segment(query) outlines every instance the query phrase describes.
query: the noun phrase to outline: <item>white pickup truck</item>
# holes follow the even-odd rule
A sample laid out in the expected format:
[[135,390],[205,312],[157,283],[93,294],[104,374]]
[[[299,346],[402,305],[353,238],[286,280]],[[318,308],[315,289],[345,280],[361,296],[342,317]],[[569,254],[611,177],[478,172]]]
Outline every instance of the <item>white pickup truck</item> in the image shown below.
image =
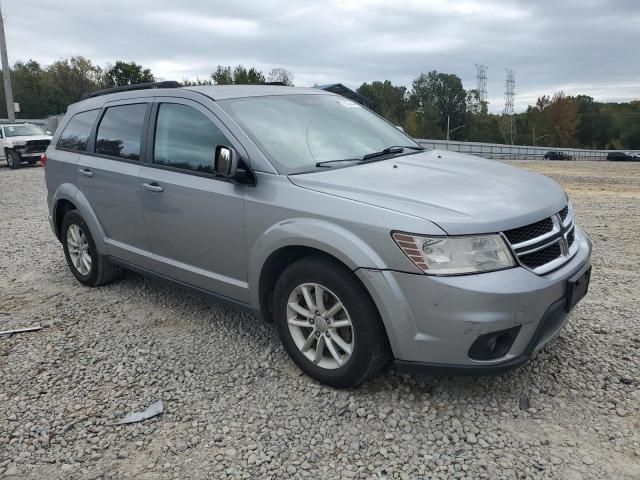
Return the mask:
[[27,123],[20,124],[8,124],[0,125],[0,140],[2,147],[0,150],[4,157],[8,166],[12,169],[19,168],[24,161],[34,165],[47,148],[52,138],[50,132],[46,132],[36,125]]

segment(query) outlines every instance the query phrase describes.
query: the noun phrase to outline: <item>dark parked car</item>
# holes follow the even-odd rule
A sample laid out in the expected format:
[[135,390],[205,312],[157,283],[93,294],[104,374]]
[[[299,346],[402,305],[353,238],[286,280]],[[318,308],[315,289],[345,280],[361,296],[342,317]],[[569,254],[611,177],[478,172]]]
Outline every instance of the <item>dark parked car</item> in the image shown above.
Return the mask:
[[557,151],[550,151],[545,154],[543,158],[546,160],[561,160],[568,161],[574,159],[568,154],[563,152]]
[[624,152],[609,152],[607,155],[607,161],[640,161],[640,157],[636,154]]

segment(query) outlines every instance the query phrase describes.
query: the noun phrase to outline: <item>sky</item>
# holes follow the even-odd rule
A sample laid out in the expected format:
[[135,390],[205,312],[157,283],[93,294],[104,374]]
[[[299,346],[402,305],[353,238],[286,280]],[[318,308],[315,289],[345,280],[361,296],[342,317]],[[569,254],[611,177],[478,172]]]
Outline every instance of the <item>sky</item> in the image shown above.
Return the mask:
[[116,60],[134,61],[152,69],[155,76],[165,80],[206,79],[218,64],[254,66],[266,73],[273,67],[283,67],[293,72],[295,86],[340,82],[354,89],[364,82],[388,79],[407,88],[420,73],[435,70],[460,76],[466,89],[476,88],[476,64],[487,65],[489,109],[499,113],[504,106],[505,68],[516,71],[515,111],[522,111],[539,96],[562,90],[567,95],[587,94],[601,101],[624,102],[640,98],[640,0],[522,0],[500,1],[464,0],[228,0],[1,0],[10,62],[33,59],[44,65],[74,55],[84,56],[103,66]]

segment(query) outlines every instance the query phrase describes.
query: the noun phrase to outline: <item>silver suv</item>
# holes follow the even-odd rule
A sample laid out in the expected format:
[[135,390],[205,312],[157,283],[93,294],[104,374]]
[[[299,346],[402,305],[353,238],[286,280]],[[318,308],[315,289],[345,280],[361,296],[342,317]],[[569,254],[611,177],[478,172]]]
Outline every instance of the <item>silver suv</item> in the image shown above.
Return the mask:
[[427,151],[397,128],[357,103],[321,90],[275,86],[208,86],[183,88],[168,82],[105,91],[70,106],[44,157],[51,227],[63,246],[71,272],[84,285],[97,286],[114,280],[122,267],[175,282],[251,310],[274,325],[288,354],[306,374],[335,387],[356,386],[394,359],[397,370],[474,374],[505,371],[526,361],[560,332],[572,309],[586,293],[590,274],[591,240],[574,222],[574,212],[563,189],[551,179],[496,162],[452,152]]

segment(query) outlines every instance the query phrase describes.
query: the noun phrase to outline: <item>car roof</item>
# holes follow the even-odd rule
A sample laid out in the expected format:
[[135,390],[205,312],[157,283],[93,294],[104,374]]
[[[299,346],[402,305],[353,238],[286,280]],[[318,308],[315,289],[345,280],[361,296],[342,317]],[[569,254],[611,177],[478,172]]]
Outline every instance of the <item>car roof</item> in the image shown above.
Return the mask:
[[190,90],[201,93],[215,100],[220,100],[233,98],[286,95],[331,94],[331,93],[317,88],[295,87],[272,85],[214,85],[212,86],[201,86],[185,87],[184,90]]
[[199,86],[168,88],[135,89],[119,92],[108,93],[83,99],[69,106],[66,113],[73,113],[102,107],[107,102],[145,97],[162,96],[180,96],[180,92],[192,92],[191,95],[204,95],[214,100],[222,100],[234,98],[287,95],[334,95],[336,94],[315,88],[282,86],[278,85],[214,85],[210,86]]

